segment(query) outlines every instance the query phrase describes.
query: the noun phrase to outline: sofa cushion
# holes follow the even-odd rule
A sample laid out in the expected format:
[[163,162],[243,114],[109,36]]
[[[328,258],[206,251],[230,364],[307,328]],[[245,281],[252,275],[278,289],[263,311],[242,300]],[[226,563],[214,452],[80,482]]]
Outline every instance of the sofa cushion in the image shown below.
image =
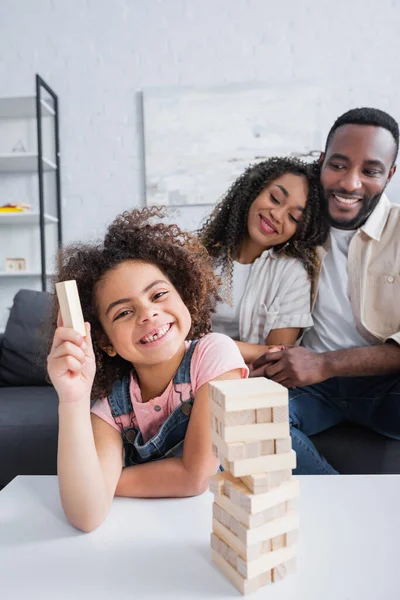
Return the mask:
[[0,458],[0,489],[18,475],[55,475],[57,470],[58,401],[57,394],[52,386],[40,387],[13,387],[0,387]]
[[346,422],[340,424],[310,438],[318,450],[339,473],[344,474],[400,474],[400,441],[388,438],[358,425]]
[[46,385],[46,368],[47,342],[44,331],[50,312],[51,295],[46,292],[39,292],[31,290],[20,290],[15,296],[6,327],[0,358],[0,379],[3,385],[31,386],[38,385]]

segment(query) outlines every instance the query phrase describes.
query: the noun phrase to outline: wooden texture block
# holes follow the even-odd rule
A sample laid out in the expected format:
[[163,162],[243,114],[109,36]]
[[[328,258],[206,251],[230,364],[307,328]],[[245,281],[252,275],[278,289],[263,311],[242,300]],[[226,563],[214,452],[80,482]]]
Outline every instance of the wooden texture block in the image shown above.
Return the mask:
[[271,540],[272,546],[272,550],[277,550],[285,547],[286,545],[286,534],[279,534],[281,535],[276,536]]
[[245,579],[237,572],[235,568],[228,563],[221,555],[213,550],[212,553],[212,561],[218,566],[222,572],[243,595],[251,594],[255,592],[265,585],[266,585],[272,582],[271,570],[253,579]]
[[225,414],[223,410],[210,399],[209,404],[211,416],[211,429],[217,433],[224,442],[231,443],[240,442],[240,443],[288,438],[290,435],[289,425],[288,421],[277,423],[272,423],[268,422],[236,425],[231,425],[226,423]]
[[271,423],[272,421],[272,409],[270,408],[265,408],[261,409],[258,409],[254,412],[256,412],[256,422],[259,423]]
[[[296,466],[296,454],[293,450],[286,454],[272,455],[261,456],[257,458],[229,461],[229,470],[234,477],[242,477],[255,474],[263,474],[275,471],[280,471],[290,469],[294,469]],[[220,447],[217,448],[221,451]]]
[[[239,505],[234,503],[229,497],[224,494],[214,496],[214,503],[229,515],[239,521],[244,526],[247,528],[255,528],[284,515],[286,511],[286,503],[284,502],[268,508],[266,508],[255,514],[251,514],[245,510]],[[217,516],[213,509],[213,513],[216,519],[224,523],[224,520]],[[230,529],[230,524],[226,526]]]
[[292,442],[290,437],[286,437],[288,438],[278,439],[274,440],[275,449],[275,453],[278,454],[284,454],[290,452],[292,449]]
[[[273,538],[282,534],[285,534],[298,528],[299,523],[298,512],[294,512],[286,513],[283,517],[277,518],[258,527],[251,528],[247,528],[243,525],[239,521],[218,506],[219,510],[214,512],[213,527],[213,531],[241,556],[245,559],[248,547]],[[223,523],[217,518],[214,517],[217,515],[225,522]]]
[[[240,540],[229,530],[217,521],[213,520],[213,533],[235,552],[238,556],[237,569],[245,578],[253,578],[279,565],[288,561],[296,555],[296,546],[281,548],[277,550],[271,550],[264,552],[259,551],[260,544],[265,543],[262,541],[252,544],[245,544]],[[254,556],[254,550],[258,553]]]
[[283,386],[265,378],[255,378],[236,380],[229,380],[215,381],[209,384],[209,393],[212,400],[224,411],[238,411],[254,409],[259,409],[278,406],[283,406],[288,404],[288,390]]
[[[256,515],[278,505],[285,504],[285,510],[288,510],[288,502],[298,498],[300,488],[298,479],[291,478],[287,481],[276,487],[266,492],[253,495],[241,479],[233,477],[229,472],[226,471],[215,475],[210,480],[210,491],[212,485],[215,496],[215,502],[220,503],[216,495],[223,496],[225,503],[227,499],[234,505],[241,508],[246,513],[252,515]],[[227,508],[228,512],[232,512]]]
[[293,558],[286,562],[279,565],[272,569],[272,581],[275,582],[282,580],[286,576],[295,572],[297,567],[297,558],[295,555]]
[[286,533],[285,536],[286,537],[285,544],[288,547],[295,545],[298,543],[298,529],[295,529],[291,531]]
[[286,509],[287,511],[298,510],[298,498],[291,498],[293,499],[289,499],[286,503]]
[[285,405],[279,406],[274,406],[272,409],[272,419],[274,423],[288,422],[289,416],[288,404]]
[[215,495],[219,495],[223,493],[224,485],[224,479],[220,476],[224,474],[222,473],[217,473],[217,474],[209,478],[209,491]]
[[211,429],[211,439],[213,447],[213,453],[220,458],[224,458],[229,461],[235,461],[258,458],[262,456],[270,456],[275,455],[275,440],[252,441],[244,442],[225,442],[215,429]]
[[70,280],[68,281],[60,282],[55,285],[64,327],[71,328],[78,332],[84,337],[86,336],[86,331],[78,292],[76,282],[75,280]]
[[286,482],[292,479],[292,473],[291,469],[287,469],[280,471],[276,471],[268,473],[244,476],[240,478],[252,494],[257,495],[266,493]]

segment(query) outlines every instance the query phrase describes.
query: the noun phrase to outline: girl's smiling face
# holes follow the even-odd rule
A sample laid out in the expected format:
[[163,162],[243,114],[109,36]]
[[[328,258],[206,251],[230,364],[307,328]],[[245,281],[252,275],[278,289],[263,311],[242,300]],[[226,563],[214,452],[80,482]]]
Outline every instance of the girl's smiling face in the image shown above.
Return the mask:
[[115,351],[123,358],[136,366],[157,364],[170,360],[184,347],[184,342],[191,328],[191,317],[179,294],[169,279],[156,265],[136,260],[128,260],[108,271],[96,285],[96,300],[98,308],[99,319],[108,338]]

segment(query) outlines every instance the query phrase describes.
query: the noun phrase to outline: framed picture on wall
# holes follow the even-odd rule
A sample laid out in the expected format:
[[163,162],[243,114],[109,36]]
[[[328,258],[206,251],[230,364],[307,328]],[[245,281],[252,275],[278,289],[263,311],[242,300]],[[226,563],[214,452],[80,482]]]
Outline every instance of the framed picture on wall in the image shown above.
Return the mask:
[[156,88],[143,91],[146,198],[147,204],[164,204],[172,206],[215,204],[237,177],[251,164],[273,156],[298,156],[306,160],[315,160],[321,149],[321,95],[318,87],[311,84],[246,84],[242,83],[216,87],[176,88]]

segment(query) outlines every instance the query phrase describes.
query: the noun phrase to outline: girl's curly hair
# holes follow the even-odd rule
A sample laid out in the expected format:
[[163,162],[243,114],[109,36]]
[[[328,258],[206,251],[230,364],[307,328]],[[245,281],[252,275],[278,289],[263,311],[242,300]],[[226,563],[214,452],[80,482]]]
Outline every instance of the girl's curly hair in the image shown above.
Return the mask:
[[[132,364],[119,356],[111,357],[102,350],[99,344],[107,340],[98,316],[98,309],[96,303],[96,287],[108,271],[127,260],[138,260],[156,265],[169,279],[178,292],[190,312],[192,324],[187,339],[194,339],[202,336],[211,331],[211,315],[220,296],[218,292],[220,283],[219,279],[214,275],[212,262],[206,250],[195,236],[183,231],[177,226],[151,221],[165,216],[165,209],[155,206],[129,212],[125,212],[118,216],[108,228],[103,242],[94,244],[73,244],[61,250],[58,256],[58,281],[76,279],[85,321],[90,323],[97,368],[92,391],[92,399],[109,395],[114,381],[132,372],[133,368]],[[58,303],[54,296],[51,324],[53,333],[57,325]]]
[[319,181],[320,170],[317,163],[308,164],[295,158],[274,157],[250,166],[233,184],[213,211],[203,226],[197,233],[201,242],[204,244],[214,261],[214,265],[222,267],[222,271],[228,279],[229,287],[231,283],[232,260],[237,254],[247,231],[247,222],[250,206],[262,191],[276,179],[287,173],[306,177],[309,187],[307,202],[295,235],[285,244],[279,245],[273,248],[283,256],[296,258],[301,261],[310,278],[314,278],[319,262],[318,255],[315,247],[324,243],[328,233],[328,226],[321,210],[322,191]]

